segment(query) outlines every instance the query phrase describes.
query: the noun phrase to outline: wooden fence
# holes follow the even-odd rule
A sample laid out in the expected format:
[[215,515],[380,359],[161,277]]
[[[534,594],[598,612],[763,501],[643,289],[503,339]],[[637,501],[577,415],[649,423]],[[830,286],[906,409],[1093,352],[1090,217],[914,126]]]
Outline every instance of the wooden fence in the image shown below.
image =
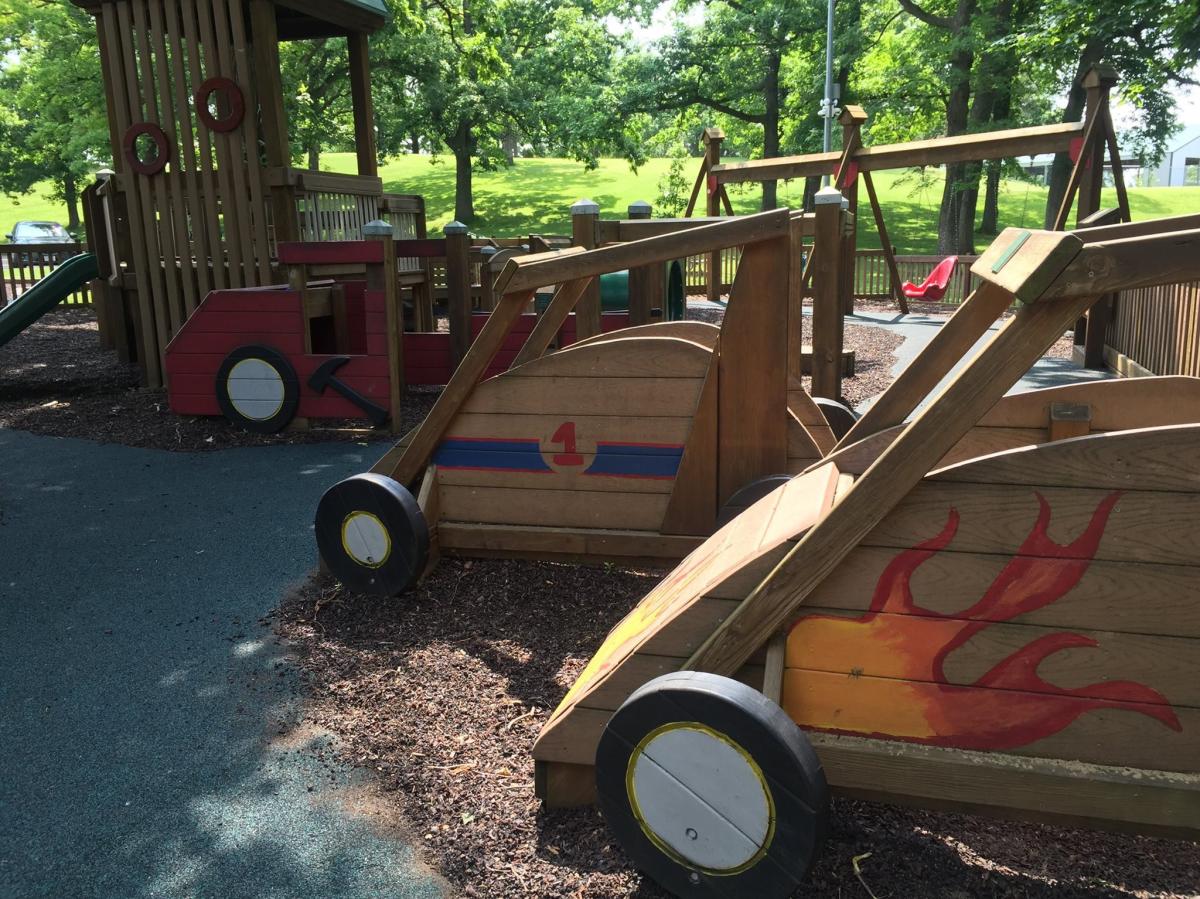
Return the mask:
[[1143,374],[1200,376],[1200,282],[1190,282],[1125,291],[1119,295],[1107,336],[1106,362],[1122,374]]
[[[855,281],[855,298],[860,299],[887,299],[891,297],[889,272],[882,250],[858,250],[856,258]],[[960,304],[978,284],[970,273],[970,268],[978,256],[961,256],[941,303]],[[897,255],[896,259],[901,279],[920,284],[943,257],[930,255]],[[686,258],[684,267],[686,288],[689,294],[704,294],[707,281],[708,256]],[[722,293],[729,289],[740,255],[740,248],[730,248],[721,253],[722,277]]]
[[[84,251],[79,243],[60,243],[56,244],[0,244],[0,309],[15,300],[34,284],[50,273],[60,264],[69,258]],[[93,300],[86,284],[81,290],[70,295],[63,303],[71,305],[90,305]]]

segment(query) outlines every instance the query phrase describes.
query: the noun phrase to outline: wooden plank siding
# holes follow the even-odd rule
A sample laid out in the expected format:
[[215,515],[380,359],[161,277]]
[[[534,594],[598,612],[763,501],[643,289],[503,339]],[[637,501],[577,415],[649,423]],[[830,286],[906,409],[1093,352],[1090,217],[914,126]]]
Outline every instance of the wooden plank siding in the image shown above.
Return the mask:
[[1187,282],[1124,291],[1118,297],[1108,333],[1106,361],[1121,374],[1184,375],[1200,378],[1200,282]]

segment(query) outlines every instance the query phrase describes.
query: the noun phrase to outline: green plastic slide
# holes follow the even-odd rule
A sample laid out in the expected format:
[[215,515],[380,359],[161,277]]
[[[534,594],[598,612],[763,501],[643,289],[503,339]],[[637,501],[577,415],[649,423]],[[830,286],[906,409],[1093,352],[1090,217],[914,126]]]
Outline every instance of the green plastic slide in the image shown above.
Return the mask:
[[70,258],[27,290],[17,299],[0,310],[0,346],[2,346],[89,281],[99,278],[97,259],[93,254],[85,253]]

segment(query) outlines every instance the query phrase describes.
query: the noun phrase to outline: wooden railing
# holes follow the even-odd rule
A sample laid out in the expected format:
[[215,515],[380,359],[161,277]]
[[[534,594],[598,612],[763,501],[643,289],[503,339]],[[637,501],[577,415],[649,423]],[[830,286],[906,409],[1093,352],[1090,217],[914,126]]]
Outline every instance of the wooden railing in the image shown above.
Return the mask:
[[[0,244],[0,309],[18,298],[35,283],[49,274],[65,260],[84,251],[82,245],[75,243],[56,244]],[[86,284],[81,290],[70,295],[63,303],[70,305],[90,305],[93,299]]]
[[1143,374],[1200,376],[1200,280],[1131,290],[1120,294],[1116,302],[1115,312],[1108,331],[1106,361],[1122,374]]

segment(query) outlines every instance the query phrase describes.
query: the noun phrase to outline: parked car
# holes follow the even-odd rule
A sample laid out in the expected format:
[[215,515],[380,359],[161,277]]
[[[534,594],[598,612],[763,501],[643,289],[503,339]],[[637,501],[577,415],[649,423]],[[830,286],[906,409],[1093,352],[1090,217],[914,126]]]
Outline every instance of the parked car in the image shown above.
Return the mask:
[[[12,244],[74,244],[75,240],[60,223],[48,221],[18,221],[10,233],[6,235],[6,240]],[[33,262],[32,253],[16,253],[13,258],[17,265],[27,265]],[[50,264],[60,263],[67,254],[60,258],[55,258],[42,260]]]
[[71,243],[75,242],[69,232],[59,223],[47,221],[20,221],[14,226],[13,231],[6,236],[9,243],[26,244],[40,244]]

